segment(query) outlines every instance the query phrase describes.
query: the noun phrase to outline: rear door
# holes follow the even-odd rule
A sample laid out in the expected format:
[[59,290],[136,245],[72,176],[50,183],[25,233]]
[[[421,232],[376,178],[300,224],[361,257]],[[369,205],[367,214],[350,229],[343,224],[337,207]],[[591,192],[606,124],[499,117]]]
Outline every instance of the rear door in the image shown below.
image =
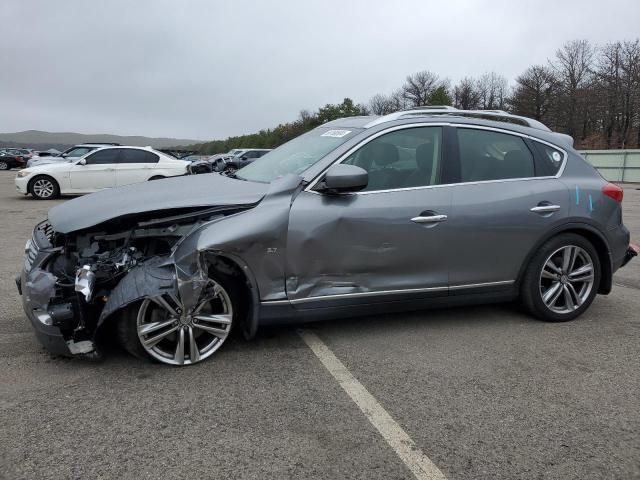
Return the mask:
[[119,148],[105,148],[92,153],[84,157],[85,164],[82,164],[77,161],[70,169],[70,184],[73,191],[78,193],[93,192],[105,188],[109,188],[116,185],[116,177],[115,170],[118,162],[119,152]]
[[452,231],[452,248],[455,253],[450,260],[450,294],[467,289],[509,285],[515,281],[526,257],[542,236],[568,216],[569,198],[568,188],[556,177],[566,159],[566,153],[552,148],[555,162],[546,164],[547,168],[541,163],[532,140],[510,132],[491,129],[465,127],[459,126],[457,130],[459,161],[459,183],[452,188],[452,212],[448,224]]
[[120,186],[146,181],[153,175],[153,171],[159,160],[159,156],[153,153],[143,149],[123,148],[121,154],[116,171],[116,184]]

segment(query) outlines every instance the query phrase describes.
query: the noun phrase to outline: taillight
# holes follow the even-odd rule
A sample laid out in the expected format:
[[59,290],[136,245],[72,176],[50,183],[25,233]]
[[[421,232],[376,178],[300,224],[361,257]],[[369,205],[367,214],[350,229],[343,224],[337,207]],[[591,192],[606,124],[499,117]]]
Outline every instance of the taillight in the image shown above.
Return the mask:
[[607,196],[620,203],[622,202],[624,192],[622,188],[612,183],[607,183],[602,189],[602,193]]

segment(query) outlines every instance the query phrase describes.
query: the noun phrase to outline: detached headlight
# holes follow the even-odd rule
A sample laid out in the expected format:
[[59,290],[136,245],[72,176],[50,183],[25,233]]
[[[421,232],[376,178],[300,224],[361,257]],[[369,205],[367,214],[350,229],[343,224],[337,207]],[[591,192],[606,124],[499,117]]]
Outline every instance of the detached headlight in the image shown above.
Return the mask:
[[18,178],[21,178],[29,176],[32,172],[27,170],[22,170],[18,172],[17,175]]

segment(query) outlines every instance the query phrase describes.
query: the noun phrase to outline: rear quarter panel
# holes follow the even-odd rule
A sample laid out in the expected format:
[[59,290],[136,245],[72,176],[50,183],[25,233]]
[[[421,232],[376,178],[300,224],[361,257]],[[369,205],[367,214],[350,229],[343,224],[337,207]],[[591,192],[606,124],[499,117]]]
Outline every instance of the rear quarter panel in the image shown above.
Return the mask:
[[629,233],[622,223],[622,205],[604,194],[601,189],[608,183],[595,168],[588,163],[578,153],[570,152],[568,162],[561,180],[568,188],[570,196],[568,221],[587,223],[598,229],[607,238],[613,263],[615,268],[619,260],[623,258],[629,243]]

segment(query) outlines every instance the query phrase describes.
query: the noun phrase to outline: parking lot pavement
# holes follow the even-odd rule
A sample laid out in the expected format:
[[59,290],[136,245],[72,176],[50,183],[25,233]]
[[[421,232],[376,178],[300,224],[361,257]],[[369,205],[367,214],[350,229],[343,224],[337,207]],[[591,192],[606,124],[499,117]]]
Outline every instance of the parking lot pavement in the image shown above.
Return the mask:
[[[264,329],[253,343],[232,339],[211,361],[188,368],[169,368],[139,361],[113,348],[101,364],[73,359],[51,359],[38,345],[21,311],[12,275],[19,269],[24,243],[34,225],[55,202],[41,202],[17,196],[13,189],[13,172],[0,172],[0,295],[0,426],[0,478],[323,478],[412,479],[412,473],[292,327]],[[487,306],[418,312],[321,323],[304,327],[317,336],[448,479],[506,478],[640,478],[640,354],[640,261],[636,260],[616,275],[613,294],[598,298],[588,312],[575,322],[551,324],[534,321],[514,306]],[[625,223],[640,240],[640,191],[630,187],[625,190]]]

